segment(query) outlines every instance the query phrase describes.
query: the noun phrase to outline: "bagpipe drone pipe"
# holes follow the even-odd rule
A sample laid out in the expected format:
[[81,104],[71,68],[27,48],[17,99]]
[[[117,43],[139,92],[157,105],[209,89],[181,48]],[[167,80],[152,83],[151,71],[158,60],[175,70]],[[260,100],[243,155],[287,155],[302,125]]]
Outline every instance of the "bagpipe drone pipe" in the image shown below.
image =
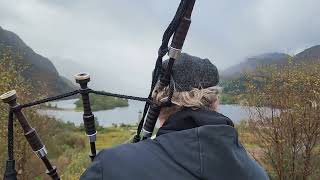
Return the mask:
[[[54,180],[60,180],[57,169],[50,161],[47,156],[47,150],[44,144],[41,140],[36,130],[31,126],[23,112],[23,109],[45,103],[65,98],[79,94],[81,95],[83,106],[83,121],[86,133],[90,143],[90,152],[89,156],[93,162],[97,152],[95,143],[97,132],[95,126],[94,114],[92,113],[90,99],[90,94],[96,94],[146,102],[144,109],[143,115],[138,127],[137,132],[133,139],[133,143],[135,143],[151,137],[158,117],[161,109],[161,107],[170,105],[173,88],[171,87],[171,95],[168,99],[168,101],[162,104],[156,104],[152,99],[152,94],[155,93],[153,89],[163,89],[169,86],[172,69],[175,60],[179,59],[182,49],[185,40],[191,23],[191,16],[195,2],[195,0],[182,0],[173,19],[164,33],[153,72],[151,88],[148,98],[137,97],[92,90],[87,86],[90,81],[90,75],[87,73],[80,73],[75,76],[75,81],[81,86],[78,90],[52,97],[50,97],[24,104],[20,104],[17,102],[18,96],[16,91],[12,90],[1,95],[0,98],[3,102],[9,104],[8,123],[8,132],[7,136],[8,150],[8,158],[6,164],[5,173],[3,177],[4,180],[13,180],[17,179],[17,173],[15,169],[14,150],[14,139],[13,135],[14,129],[13,122],[15,117],[17,119],[23,130],[26,139],[34,152],[42,161],[47,169],[46,173]],[[168,65],[164,73],[161,73],[162,69],[162,59],[167,53],[170,58]],[[173,39],[169,48],[168,45],[171,38]],[[142,139],[140,135],[143,130]]]

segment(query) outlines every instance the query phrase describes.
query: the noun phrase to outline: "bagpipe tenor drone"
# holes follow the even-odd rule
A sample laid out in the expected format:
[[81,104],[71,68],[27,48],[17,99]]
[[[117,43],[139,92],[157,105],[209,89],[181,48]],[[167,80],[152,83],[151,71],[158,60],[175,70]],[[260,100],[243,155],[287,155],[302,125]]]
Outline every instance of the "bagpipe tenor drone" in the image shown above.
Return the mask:
[[[16,101],[19,99],[16,91],[12,90],[0,96],[1,100],[9,105],[8,122],[8,132],[7,137],[8,157],[5,172],[3,179],[8,180],[12,180],[17,179],[17,173],[15,169],[14,150],[14,140],[13,133],[14,131],[13,122],[16,117],[23,130],[26,139],[34,152],[43,162],[47,170],[46,173],[54,180],[60,180],[57,169],[50,161],[47,156],[47,150],[36,131],[30,124],[23,112],[23,109],[26,108],[80,94],[83,102],[83,120],[86,133],[90,143],[90,153],[89,157],[93,161],[97,153],[95,142],[97,132],[95,126],[94,115],[92,112],[90,102],[90,93],[107,96],[110,96],[146,102],[144,109],[142,118],[138,126],[137,133],[133,139],[133,143],[150,138],[154,130],[155,125],[162,107],[170,105],[173,92],[173,87],[170,87],[170,79],[174,62],[179,59],[191,22],[191,16],[195,2],[195,0],[182,0],[173,19],[163,34],[162,42],[158,52],[158,55],[153,72],[151,87],[150,92],[147,98],[137,97],[91,90],[88,86],[90,79],[90,75],[86,73],[80,73],[75,76],[75,81],[81,86],[78,90],[52,97],[50,97],[25,104],[20,104]],[[154,103],[152,99],[152,93],[156,93],[154,89],[163,89],[167,87],[171,90],[171,94],[165,103],[159,104]],[[169,59],[168,65],[164,72],[162,72],[162,65],[163,57],[168,53]],[[169,40],[172,39],[171,44],[168,48]]]

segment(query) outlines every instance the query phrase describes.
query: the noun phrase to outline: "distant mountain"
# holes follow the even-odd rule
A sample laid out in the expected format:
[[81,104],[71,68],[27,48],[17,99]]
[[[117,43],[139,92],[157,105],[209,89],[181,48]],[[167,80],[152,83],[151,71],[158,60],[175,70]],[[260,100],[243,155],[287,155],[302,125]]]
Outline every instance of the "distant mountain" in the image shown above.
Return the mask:
[[320,45],[316,45],[318,46],[314,46],[307,49],[295,55],[293,59],[295,60],[293,61],[300,62],[305,62],[316,61],[320,61]]
[[64,58],[58,57],[54,57],[50,58],[52,63],[53,63],[57,70],[61,75],[65,77],[71,81],[74,81],[74,75],[81,72],[85,72],[90,73],[93,71],[92,68],[89,67],[81,64],[71,59]]
[[311,47],[299,53],[292,57],[287,54],[281,53],[268,53],[248,58],[243,62],[239,64],[232,66],[221,72],[221,78],[225,80],[228,79],[236,78],[240,76],[246,72],[251,72],[255,71],[258,66],[265,65],[284,65],[288,63],[289,58],[291,58],[293,63],[308,63],[318,61],[320,61],[320,45],[316,45],[316,46]]
[[80,61],[75,61],[75,60],[68,58],[56,57],[52,57],[51,60],[57,69],[58,72],[62,75],[68,79],[73,82],[75,82],[74,77],[74,75],[81,72],[85,72],[90,74],[91,80],[89,84],[89,87],[95,89],[105,90],[109,92],[122,92],[114,88],[118,88],[120,83],[119,82],[119,78],[116,82],[112,77],[110,73],[104,68],[104,65],[95,65],[97,64],[88,65],[79,60]]
[[256,56],[255,56],[248,58],[243,62],[239,64],[232,66],[221,72],[221,77],[224,79],[232,78],[233,77],[237,77],[246,72],[250,72],[255,71],[257,67],[264,65],[269,65],[273,64],[282,65],[287,63],[290,57],[288,54],[280,53],[268,53]]
[[289,63],[289,58],[292,63],[296,63],[298,64],[303,63],[320,62],[320,44],[309,48],[299,53],[292,57],[286,54],[282,53],[269,53],[256,56],[247,59],[243,62],[239,64],[233,66],[221,72],[221,81],[220,85],[224,88],[224,93],[221,98],[222,103],[238,103],[241,99],[241,95],[246,92],[246,88],[245,84],[247,77],[243,76],[246,72],[256,72],[257,67],[265,65],[275,65],[280,67]]
[[55,67],[49,59],[40,55],[35,52],[22,41],[19,36],[12,32],[5,30],[0,27],[0,57],[6,48],[10,48],[12,52],[21,56],[21,60],[22,64],[25,68],[22,73],[22,76],[31,82],[33,86],[38,88],[46,92],[50,95],[57,94],[69,91],[75,89],[71,82],[60,76]]

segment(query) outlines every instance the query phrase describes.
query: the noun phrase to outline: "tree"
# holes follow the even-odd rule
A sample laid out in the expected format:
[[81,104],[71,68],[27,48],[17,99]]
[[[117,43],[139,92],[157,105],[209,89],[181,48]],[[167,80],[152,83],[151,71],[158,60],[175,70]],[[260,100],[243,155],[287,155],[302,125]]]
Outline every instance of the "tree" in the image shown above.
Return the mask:
[[319,159],[319,149],[317,151],[317,145],[319,148],[320,131],[320,73],[319,75],[320,64],[289,64],[288,66],[282,67],[270,67],[261,69],[253,75],[247,85],[247,94],[246,99],[252,115],[249,125],[252,132],[258,139],[257,143],[264,149],[265,153],[263,161],[275,178],[281,180],[288,179],[292,180],[299,179],[307,179],[313,177],[320,177],[318,171],[320,170],[315,161]]

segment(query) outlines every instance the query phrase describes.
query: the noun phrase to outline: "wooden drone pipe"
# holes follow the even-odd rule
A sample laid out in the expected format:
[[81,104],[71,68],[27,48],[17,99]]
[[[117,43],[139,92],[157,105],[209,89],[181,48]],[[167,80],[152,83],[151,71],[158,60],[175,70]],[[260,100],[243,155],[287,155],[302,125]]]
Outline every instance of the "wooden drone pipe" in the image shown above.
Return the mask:
[[12,110],[12,111],[17,118],[24,132],[24,134],[28,142],[32,149],[38,157],[42,160],[45,165],[47,169],[47,173],[51,178],[55,180],[59,180],[60,179],[55,166],[52,166],[50,162],[47,157],[47,151],[39,136],[34,128],[32,128],[25,116],[21,110],[20,106],[17,102],[16,90],[13,90],[1,95],[0,98],[5,103],[9,104],[9,105]]
[[[191,17],[193,9],[195,4],[195,0],[190,0],[185,2],[189,3],[188,4],[177,29],[175,33],[174,34],[171,44],[169,48],[168,55],[170,58],[165,72],[160,79],[160,80],[157,84],[155,89],[162,90],[170,84],[170,77],[172,73],[172,70],[175,60],[179,59],[187,34],[188,33],[191,22]],[[151,137],[154,130],[155,125],[161,110],[161,105],[157,105],[155,104],[150,107],[150,108],[145,122],[142,130],[143,132],[143,140]],[[172,102],[167,102],[168,105]]]
[[91,153],[89,155],[92,161],[95,158],[96,154],[96,144],[95,146],[96,136],[97,132],[95,126],[94,114],[92,112],[90,102],[88,83],[90,80],[90,75],[86,73],[80,73],[75,75],[75,78],[76,82],[81,86],[80,93],[82,97],[83,107],[84,114],[83,112],[83,118],[85,130],[90,142]]

